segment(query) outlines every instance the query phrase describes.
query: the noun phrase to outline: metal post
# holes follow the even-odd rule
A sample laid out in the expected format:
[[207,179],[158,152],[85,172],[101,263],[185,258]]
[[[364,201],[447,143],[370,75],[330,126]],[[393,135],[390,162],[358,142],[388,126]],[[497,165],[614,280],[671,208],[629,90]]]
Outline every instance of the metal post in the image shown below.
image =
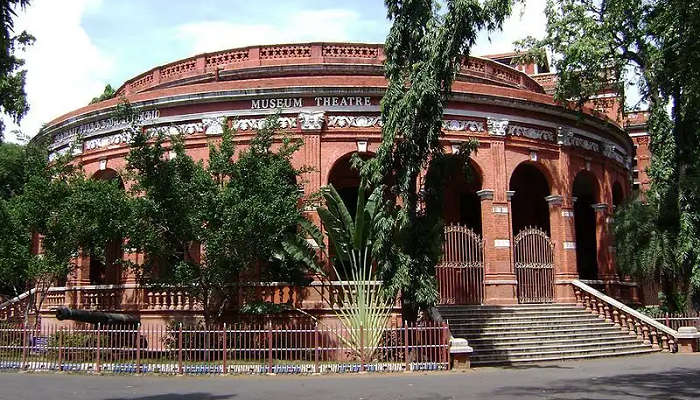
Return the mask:
[[64,327],[61,327],[61,329],[59,333],[58,354],[58,367],[59,371],[63,371],[63,341],[64,337],[63,332]]
[[178,343],[178,374],[183,374],[183,359],[182,354],[183,340],[182,323],[179,324]]
[[26,369],[27,367],[26,361],[27,359],[27,338],[26,325],[27,324],[23,323],[22,327],[22,362],[21,369]]
[[223,351],[222,362],[223,374],[227,374],[227,330],[226,323],[224,323],[223,326]]
[[273,338],[272,325],[270,320],[268,323],[268,373],[272,373],[273,363],[273,344],[272,342]]
[[450,371],[449,348],[450,344],[448,334],[448,326],[446,322],[443,322],[442,326],[443,328],[442,330],[443,340],[442,342],[444,347],[442,348],[444,349],[443,354],[443,359],[446,363],[447,367],[445,368]]
[[318,333],[318,323],[316,322],[314,326],[314,351],[315,373],[319,373],[319,347],[318,338],[319,340]]
[[141,368],[140,363],[141,353],[140,331],[141,323],[137,324],[137,325],[135,337],[136,353],[136,368],[135,370],[137,374],[141,374]]
[[403,325],[404,335],[404,353],[405,367],[405,371],[408,372],[409,370],[409,366],[408,345],[408,324],[405,320]]
[[101,370],[100,356],[101,350],[101,335],[100,333],[101,329],[101,325],[99,322],[97,325],[97,334],[96,347],[97,351],[96,356],[95,371],[100,374]]
[[360,371],[363,372],[365,371],[365,361],[364,340],[364,332],[363,325],[364,324],[360,323],[360,363],[361,363],[360,367]]

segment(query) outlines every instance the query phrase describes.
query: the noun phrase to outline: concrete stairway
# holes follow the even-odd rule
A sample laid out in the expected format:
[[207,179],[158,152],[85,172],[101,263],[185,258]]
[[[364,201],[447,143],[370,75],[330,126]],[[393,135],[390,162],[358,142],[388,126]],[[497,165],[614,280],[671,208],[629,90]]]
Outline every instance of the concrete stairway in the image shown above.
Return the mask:
[[474,350],[471,359],[472,366],[503,365],[586,358],[620,356],[655,352],[652,347],[610,323],[573,304],[536,304],[530,305],[496,306],[443,306],[439,308],[440,314],[448,321],[453,337],[466,338]]

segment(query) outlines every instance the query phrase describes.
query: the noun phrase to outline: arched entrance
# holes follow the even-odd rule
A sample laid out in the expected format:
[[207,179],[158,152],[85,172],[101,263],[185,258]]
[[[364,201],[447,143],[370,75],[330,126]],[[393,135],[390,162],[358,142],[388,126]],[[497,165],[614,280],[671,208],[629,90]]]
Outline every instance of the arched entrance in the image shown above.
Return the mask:
[[550,196],[550,189],[549,184],[545,176],[536,165],[528,163],[523,163],[516,168],[511,176],[509,188],[513,193],[511,200],[512,224],[513,234],[516,235],[525,228],[535,227],[549,234],[550,230],[550,224],[549,207],[545,197]]
[[591,173],[587,171],[581,171],[576,176],[574,180],[572,195],[575,198],[574,207],[576,245],[577,267],[580,279],[597,279],[598,275],[596,231],[596,220],[595,211],[593,205],[597,203],[598,195],[598,185],[595,176]]
[[[91,285],[119,284],[121,280],[122,269],[119,261],[123,258],[122,240],[117,239],[107,242],[104,251],[104,258],[91,253],[90,258],[89,277]],[[117,171],[108,168],[96,172],[91,179],[115,182],[124,191],[124,183]]]
[[549,215],[549,206],[545,198],[550,195],[550,186],[545,176],[538,167],[530,163],[523,163],[516,168],[511,176],[509,187],[513,194],[511,200],[511,215],[513,234],[513,258],[517,283],[517,293],[519,303],[541,303],[554,301],[554,275],[553,246],[549,237],[550,228]]
[[613,185],[612,188],[612,195],[613,205],[615,208],[619,206],[623,203],[625,199],[624,194],[622,187],[620,183],[616,181]]
[[481,203],[477,193],[482,187],[482,176],[470,159],[466,163],[461,159],[452,157],[447,160],[450,173],[445,179],[445,183],[442,190],[442,216],[445,224],[443,242],[443,254],[441,262],[436,267],[440,304],[482,304],[484,294],[484,269],[481,212]]
[[[357,204],[357,198],[361,180],[358,169],[354,168],[352,164],[352,157],[354,153],[349,153],[337,160],[332,167],[328,176],[328,184],[332,184],[342,199],[350,213],[354,217]],[[368,159],[374,155],[369,153],[363,153],[359,156],[364,160]]]

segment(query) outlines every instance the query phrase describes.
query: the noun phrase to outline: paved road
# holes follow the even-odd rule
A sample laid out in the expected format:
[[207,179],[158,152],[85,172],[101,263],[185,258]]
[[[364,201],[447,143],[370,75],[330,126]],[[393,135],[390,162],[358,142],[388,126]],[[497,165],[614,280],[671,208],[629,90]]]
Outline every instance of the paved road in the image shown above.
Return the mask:
[[0,399],[16,400],[20,399],[45,400],[63,399],[80,400],[118,400],[127,399],[152,400],[303,399],[427,399],[526,399],[531,398],[554,399],[700,399],[700,353],[688,355],[656,354],[645,356],[571,362],[514,368],[481,368],[468,371],[422,374],[306,376],[214,377],[106,376],[0,373]]

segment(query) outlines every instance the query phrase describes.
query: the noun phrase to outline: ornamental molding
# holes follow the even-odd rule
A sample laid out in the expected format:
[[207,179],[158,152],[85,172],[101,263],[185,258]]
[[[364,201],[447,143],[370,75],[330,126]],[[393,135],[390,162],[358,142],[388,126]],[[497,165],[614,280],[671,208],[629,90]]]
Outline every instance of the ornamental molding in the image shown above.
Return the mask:
[[[233,128],[239,131],[250,131],[263,129],[265,127],[267,119],[265,118],[249,118],[247,119],[238,119],[234,120],[232,124]],[[289,129],[297,127],[297,117],[278,117],[278,124],[280,129]]]
[[539,140],[544,140],[552,142],[556,141],[554,132],[542,129],[533,128],[520,125],[514,125],[510,124],[512,125],[508,125],[507,134],[513,136],[519,136]]
[[95,150],[112,146],[117,146],[123,144],[127,144],[131,142],[132,135],[128,132],[124,131],[119,133],[111,135],[98,138],[91,139],[84,141],[84,151],[88,151]]
[[507,119],[499,120],[491,118],[487,119],[488,132],[490,135],[503,137],[506,136],[509,122]]
[[146,133],[150,136],[154,136],[160,134],[168,136],[183,135],[192,135],[202,133],[204,133],[206,129],[202,121],[194,122],[175,124],[152,127],[146,129]]
[[464,131],[471,132],[480,133],[485,131],[484,127],[484,123],[482,121],[468,120],[460,120],[451,119],[443,121],[443,128],[449,131]]
[[301,131],[318,131],[322,129],[324,120],[324,111],[314,111],[312,112],[300,112],[298,118],[301,125]]
[[223,126],[226,122],[226,117],[219,117],[217,118],[203,118],[202,123],[205,129],[205,133],[208,135],[219,135],[223,134]]
[[367,116],[362,115],[358,116],[329,116],[327,124],[328,127],[341,128],[356,127],[360,128],[381,127],[383,126],[383,122],[381,116]]
[[600,146],[598,143],[575,134],[572,130],[568,129],[559,128],[557,135],[557,144],[562,146],[575,147],[583,148],[583,149],[599,153],[600,151]]

